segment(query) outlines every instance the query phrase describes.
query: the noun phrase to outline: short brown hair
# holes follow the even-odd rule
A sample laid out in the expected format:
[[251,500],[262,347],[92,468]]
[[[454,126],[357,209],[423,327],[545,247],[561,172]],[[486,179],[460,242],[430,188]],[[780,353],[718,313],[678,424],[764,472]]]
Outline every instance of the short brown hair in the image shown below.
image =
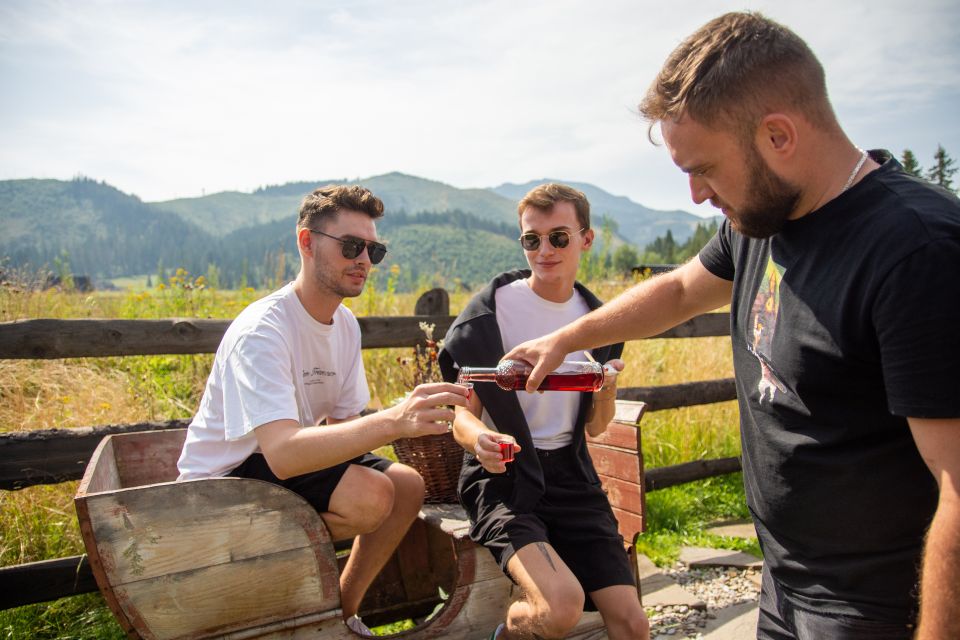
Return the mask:
[[755,12],[730,12],[710,21],[690,36],[671,53],[639,106],[640,114],[652,124],[668,119],[678,119],[686,115],[705,125],[730,127],[742,139],[752,137],[763,116],[787,108],[799,111],[815,126],[827,130],[839,128],[827,96],[823,67],[806,43],[790,29]]
[[383,202],[367,189],[357,185],[339,185],[331,184],[317,189],[303,199],[299,211],[298,227],[315,229],[334,217],[340,209],[360,211],[374,219],[380,218],[383,214],[384,208]]
[[580,191],[566,185],[554,183],[546,183],[538,186],[529,191],[520,201],[518,205],[518,217],[528,206],[545,211],[551,209],[556,203],[564,201],[570,202],[574,205],[579,224],[584,229],[590,229],[590,205],[585,195]]

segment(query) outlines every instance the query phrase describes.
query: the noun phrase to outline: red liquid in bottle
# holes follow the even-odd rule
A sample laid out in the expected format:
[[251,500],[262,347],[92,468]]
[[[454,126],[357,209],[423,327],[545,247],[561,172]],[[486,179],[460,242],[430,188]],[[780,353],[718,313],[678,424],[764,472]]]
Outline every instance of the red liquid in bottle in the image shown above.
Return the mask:
[[[542,391],[562,391],[591,392],[599,390],[604,382],[604,372],[599,364],[591,363],[568,362],[563,366],[576,368],[566,371],[555,371],[545,376],[538,389]],[[494,382],[502,389],[509,391],[518,391],[524,389],[532,368],[527,365],[513,361],[505,360],[496,367],[479,368],[475,367],[463,367],[458,378],[458,383],[471,382]]]
[[[538,387],[539,391],[573,391],[590,392],[598,390],[603,382],[603,373],[579,373],[573,374],[551,373],[546,376]],[[511,385],[511,390],[524,390],[529,375],[521,374],[515,377]]]

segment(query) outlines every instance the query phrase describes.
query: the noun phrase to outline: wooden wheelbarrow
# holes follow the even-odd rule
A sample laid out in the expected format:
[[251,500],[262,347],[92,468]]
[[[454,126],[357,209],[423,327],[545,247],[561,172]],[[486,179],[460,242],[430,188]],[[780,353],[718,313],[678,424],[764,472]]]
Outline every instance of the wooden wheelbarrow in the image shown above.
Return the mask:
[[[151,639],[217,638],[324,639],[357,638],[342,622],[338,573],[347,559],[337,551],[321,518],[302,498],[283,488],[256,480],[221,478],[176,482],[176,464],[185,436],[185,429],[107,435],[92,456],[74,499],[92,571],[110,608],[129,637]],[[458,505],[427,505],[361,603],[360,613],[369,625],[411,618],[417,625],[392,637],[408,639],[481,637],[497,626],[516,592],[487,552],[467,538],[468,523]],[[642,529],[643,484],[638,423],[644,408],[642,403],[618,402],[618,414],[608,433],[588,445],[628,542]],[[572,637],[604,638],[600,616],[587,614]]]

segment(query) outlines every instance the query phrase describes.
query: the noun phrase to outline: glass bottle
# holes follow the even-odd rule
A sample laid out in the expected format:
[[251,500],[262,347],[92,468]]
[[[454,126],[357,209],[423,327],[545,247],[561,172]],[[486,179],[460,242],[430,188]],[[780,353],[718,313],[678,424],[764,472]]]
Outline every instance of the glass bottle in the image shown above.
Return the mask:
[[[599,390],[604,385],[604,374],[615,375],[616,371],[597,362],[579,361],[564,361],[559,368],[545,376],[537,390],[544,391],[571,391],[590,392]],[[522,361],[504,360],[495,367],[461,367],[457,383],[472,382],[495,382],[500,388],[510,391],[523,390],[533,368]]]

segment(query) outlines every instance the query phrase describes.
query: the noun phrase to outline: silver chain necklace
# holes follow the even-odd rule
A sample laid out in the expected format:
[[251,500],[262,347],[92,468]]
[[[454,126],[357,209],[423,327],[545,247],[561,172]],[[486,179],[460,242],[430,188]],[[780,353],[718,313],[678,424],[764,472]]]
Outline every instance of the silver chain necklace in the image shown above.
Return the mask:
[[850,188],[854,180],[863,166],[868,156],[867,151],[857,148],[860,153],[860,156],[858,161],[843,187],[841,191],[841,194]]

